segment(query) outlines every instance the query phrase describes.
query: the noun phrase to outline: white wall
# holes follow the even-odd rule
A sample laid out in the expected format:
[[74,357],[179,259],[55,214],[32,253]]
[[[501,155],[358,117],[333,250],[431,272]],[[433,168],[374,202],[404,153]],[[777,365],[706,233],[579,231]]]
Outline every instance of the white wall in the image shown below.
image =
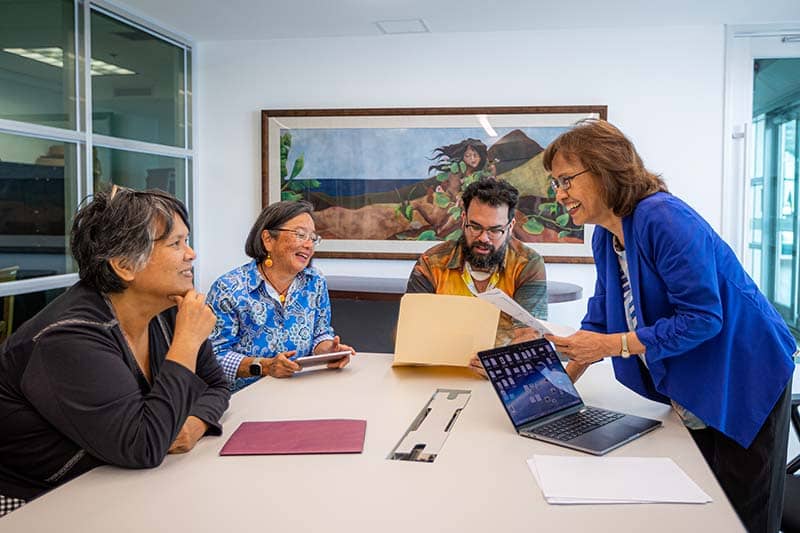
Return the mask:
[[[205,290],[217,276],[244,261],[243,241],[260,208],[260,109],[299,108],[548,105],[608,104],[610,120],[632,138],[650,169],[663,174],[672,192],[689,202],[718,229],[721,222],[724,30],[723,26],[620,29],[386,36],[362,38],[205,42],[197,46],[199,156],[197,236],[199,285]],[[548,278],[582,284],[586,298],[593,292],[594,266],[548,264]],[[326,273],[370,272],[382,266],[371,262],[348,263],[320,259],[317,263]],[[576,326],[586,308],[585,301],[551,306],[551,318]]]

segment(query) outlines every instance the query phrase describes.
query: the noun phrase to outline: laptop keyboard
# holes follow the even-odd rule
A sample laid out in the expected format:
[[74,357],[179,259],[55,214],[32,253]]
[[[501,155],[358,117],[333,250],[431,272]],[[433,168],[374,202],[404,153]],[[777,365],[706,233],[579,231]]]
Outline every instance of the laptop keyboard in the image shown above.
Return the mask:
[[586,433],[616,420],[626,415],[623,414],[590,407],[586,407],[584,410],[568,415],[538,427],[531,431],[535,434],[556,440],[566,442]]

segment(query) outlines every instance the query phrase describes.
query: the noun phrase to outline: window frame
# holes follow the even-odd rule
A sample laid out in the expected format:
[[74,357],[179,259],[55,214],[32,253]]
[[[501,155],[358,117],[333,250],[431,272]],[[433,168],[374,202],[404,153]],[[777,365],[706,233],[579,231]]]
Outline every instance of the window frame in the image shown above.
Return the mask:
[[[94,193],[93,168],[93,147],[184,159],[184,179],[185,200],[190,213],[192,226],[197,227],[194,213],[197,202],[194,180],[197,175],[197,160],[195,149],[197,145],[196,106],[193,101],[196,58],[192,40],[103,0],[74,0],[73,35],[76,54],[74,67],[75,77],[75,129],[61,128],[0,118],[0,132],[51,141],[68,142],[76,145],[77,161],[76,205],[65,205],[65,209],[76,211],[81,201]],[[135,29],[152,35],[183,50],[183,100],[185,125],[184,130],[184,147],[179,147],[92,133],[92,82],[90,69],[86,68],[91,58],[91,16],[93,11],[114,19]],[[67,287],[79,281],[77,272],[0,283],[0,297],[19,295],[51,289]]]

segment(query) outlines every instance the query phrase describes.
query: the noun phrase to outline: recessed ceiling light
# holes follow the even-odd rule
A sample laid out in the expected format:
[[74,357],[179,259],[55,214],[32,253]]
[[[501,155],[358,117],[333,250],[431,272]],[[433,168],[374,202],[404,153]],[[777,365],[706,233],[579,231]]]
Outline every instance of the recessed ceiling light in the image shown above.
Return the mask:
[[[63,50],[58,47],[46,47],[44,48],[3,48],[3,51],[53,66],[63,68]],[[93,76],[112,75],[132,75],[136,74],[134,71],[109,63],[96,59],[92,59],[91,73]]]
[[383,34],[400,34],[423,33],[430,33],[430,30],[422,19],[418,18],[414,19],[384,20],[375,22],[375,24]]

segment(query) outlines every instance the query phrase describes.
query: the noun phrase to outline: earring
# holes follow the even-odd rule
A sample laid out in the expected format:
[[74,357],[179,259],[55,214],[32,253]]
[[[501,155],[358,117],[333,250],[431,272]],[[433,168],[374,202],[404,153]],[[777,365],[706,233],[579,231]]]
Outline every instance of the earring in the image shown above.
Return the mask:
[[273,266],[273,260],[272,260],[269,252],[268,251],[267,256],[264,262],[265,267],[269,268]]

